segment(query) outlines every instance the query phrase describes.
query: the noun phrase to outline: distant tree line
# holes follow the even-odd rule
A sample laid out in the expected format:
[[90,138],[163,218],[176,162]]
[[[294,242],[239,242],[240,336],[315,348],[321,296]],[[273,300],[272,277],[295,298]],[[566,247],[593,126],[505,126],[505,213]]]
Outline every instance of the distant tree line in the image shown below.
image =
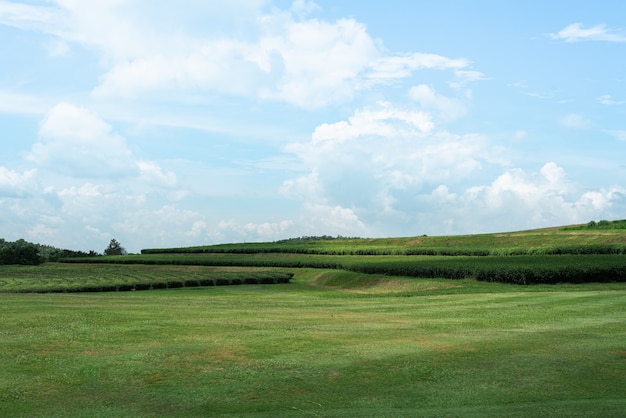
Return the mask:
[[[44,262],[53,262],[65,259],[74,258],[95,257],[103,255],[93,250],[88,252],[57,248],[52,246],[32,243],[22,239],[12,242],[0,238],[0,265],[38,265]],[[112,239],[109,245],[104,251],[104,255],[123,255],[128,253],[126,251],[117,240]]]
[[14,242],[8,242],[0,238],[0,264],[12,264],[33,265],[37,265],[43,262],[43,258],[39,255],[39,250],[36,245],[21,239]]
[[626,220],[618,220],[612,221],[604,220],[596,221],[598,222],[592,220],[586,224],[582,225],[567,227],[563,228],[563,230],[586,230],[609,229],[626,229]]
[[592,229],[626,229],[626,220],[619,220],[613,221],[601,220],[597,222],[591,221],[587,224],[587,228]]
[[327,235],[320,236],[305,236],[285,239],[276,241],[280,243],[284,242],[305,241],[313,241],[334,240],[341,240],[362,239],[359,237],[346,237],[339,235],[335,237]]

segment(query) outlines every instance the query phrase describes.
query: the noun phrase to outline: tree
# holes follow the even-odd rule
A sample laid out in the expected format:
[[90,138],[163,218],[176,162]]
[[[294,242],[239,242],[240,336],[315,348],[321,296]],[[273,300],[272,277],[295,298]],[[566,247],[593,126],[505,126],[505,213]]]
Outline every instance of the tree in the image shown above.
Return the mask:
[[126,251],[116,239],[111,239],[111,240],[108,246],[104,251],[104,255],[108,256],[113,255],[126,255],[127,253]]
[[14,242],[6,242],[3,238],[0,241],[0,264],[10,264],[33,265],[41,264],[43,260],[36,245],[21,239]]

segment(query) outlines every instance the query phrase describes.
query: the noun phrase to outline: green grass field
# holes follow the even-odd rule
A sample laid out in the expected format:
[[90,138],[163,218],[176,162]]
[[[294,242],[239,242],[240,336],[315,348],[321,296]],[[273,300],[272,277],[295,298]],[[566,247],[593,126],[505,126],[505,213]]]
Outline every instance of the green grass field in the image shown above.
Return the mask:
[[[0,415],[4,417],[54,417],[265,416],[492,417],[622,417],[626,408],[626,283],[519,286],[470,280],[418,279],[370,275],[340,270],[297,269],[291,284],[205,287],[125,292],[43,294],[0,294]],[[61,269],[60,277],[120,276],[122,269],[135,268],[133,275],[184,275],[215,267],[70,265],[42,265],[40,270]],[[15,267],[0,267],[5,277],[15,277]]]
[[593,225],[473,236],[330,240],[228,245],[152,251],[141,255],[76,259],[36,266],[0,266],[0,417],[366,417],[624,417],[626,399],[626,221],[602,222]]

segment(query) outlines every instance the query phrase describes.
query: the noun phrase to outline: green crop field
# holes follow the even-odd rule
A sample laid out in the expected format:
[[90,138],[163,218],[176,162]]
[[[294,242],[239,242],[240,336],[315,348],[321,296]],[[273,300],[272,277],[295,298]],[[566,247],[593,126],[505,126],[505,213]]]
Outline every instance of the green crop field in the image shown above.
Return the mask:
[[422,242],[422,249],[448,248],[428,256],[407,239],[380,240],[365,248],[361,240],[301,241],[282,243],[280,252],[269,248],[276,243],[234,245],[220,249],[149,251],[141,255],[77,259],[37,266],[0,266],[0,417],[296,417],[307,416],[332,417],[623,417],[626,406],[626,257],[622,250],[625,229],[571,229],[443,238]]

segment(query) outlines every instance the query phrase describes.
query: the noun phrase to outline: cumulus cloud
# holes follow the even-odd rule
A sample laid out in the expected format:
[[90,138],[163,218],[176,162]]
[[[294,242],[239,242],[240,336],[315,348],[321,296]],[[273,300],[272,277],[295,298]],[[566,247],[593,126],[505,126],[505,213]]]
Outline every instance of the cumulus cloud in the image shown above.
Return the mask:
[[27,156],[28,160],[39,167],[64,175],[80,178],[117,178],[138,177],[146,184],[167,187],[174,186],[177,181],[174,173],[165,171],[155,162],[138,160],[123,137],[115,132],[112,127],[97,114],[85,108],[62,102],[56,105],[50,110],[40,124],[39,131],[39,141],[34,144]]
[[[133,152],[130,144],[96,113],[85,108],[67,103],[59,103],[50,109],[40,123],[37,141],[24,156],[31,168],[19,172],[0,165],[0,206],[3,214],[3,222],[11,223],[11,230],[17,231],[26,238],[75,249],[91,249],[89,243],[116,236],[135,237],[136,242],[127,244],[132,249],[140,248],[140,239],[129,231],[147,231],[151,228],[163,230],[168,228],[159,227],[154,208],[162,205],[161,201],[176,200],[184,196],[185,190],[179,188],[176,174],[163,168],[159,163],[138,158]],[[145,219],[134,217],[139,213],[147,214]]]
[[296,198],[303,201],[321,201],[325,200],[323,186],[319,179],[317,168],[313,168],[311,172],[296,178],[285,180],[280,188],[280,192],[284,195]]
[[177,181],[176,175],[174,173],[165,171],[157,164],[153,162],[145,161],[138,161],[137,163],[140,173],[140,177],[144,182],[158,185],[159,186],[163,186],[170,187],[176,185]]
[[284,194],[302,201],[306,208],[347,209],[356,217],[352,225],[358,230],[363,225],[372,225],[380,217],[396,215],[401,216],[403,211],[410,212],[416,196],[425,185],[442,180],[456,182],[482,169],[485,164],[489,165],[493,153],[486,139],[477,135],[458,135],[436,130],[428,114],[420,111],[397,107],[382,101],[377,106],[358,110],[346,120],[330,124],[322,124],[315,129],[310,142],[289,144],[285,150],[299,157],[306,172],[300,176],[285,181],[281,190]]
[[[140,2],[83,4],[82,2],[64,1],[63,6],[68,18],[68,40],[97,48],[111,64],[93,93],[96,97],[126,97],[131,98],[166,94],[169,98],[202,90],[291,103],[301,107],[316,107],[350,98],[359,85],[359,75],[371,60],[379,56],[380,52],[373,39],[367,34],[365,26],[352,19],[341,19],[335,22],[328,22],[306,17],[317,8],[314,3],[301,1],[294,3],[291,10],[272,9],[264,12],[264,1],[239,1],[237,5],[200,4],[193,14],[207,19],[205,26],[219,28],[202,32],[186,30],[185,18],[176,19],[179,14],[167,7],[150,5],[151,13],[164,14],[169,11],[174,17],[162,21],[173,21],[174,27],[154,27],[147,18],[138,13]],[[250,28],[236,37],[224,35],[229,31],[218,29],[230,25],[236,28]]]
[[313,143],[325,141],[330,142],[340,142],[364,136],[391,137],[401,137],[421,135],[433,130],[434,125],[429,114],[419,111],[400,109],[387,102],[379,102],[376,108],[357,110],[348,120],[329,124],[323,124],[317,127],[312,136]]
[[242,224],[234,220],[223,220],[219,222],[218,227],[220,234],[225,234],[232,235],[233,233],[245,240],[258,241],[272,241],[278,239],[284,238],[293,225],[293,221],[289,220],[285,220],[278,222],[270,222],[254,223],[250,222]]
[[362,236],[368,229],[365,225],[359,218],[354,209],[344,207],[337,205],[333,206],[321,204],[310,203],[305,206],[305,224],[311,225],[315,225],[315,228],[310,228],[308,235],[317,235],[320,231],[324,231],[324,234],[333,235],[339,235]]
[[302,107],[317,107],[330,103],[343,101],[351,98],[354,90],[361,88],[359,82],[360,74],[367,66],[369,62],[380,54],[373,39],[367,34],[365,26],[352,19],[341,19],[334,23],[312,20],[297,22],[288,22],[279,36],[266,36],[260,39],[259,46],[282,64],[279,69],[282,73],[275,86],[270,85],[261,90],[261,97],[286,101]]
[[509,169],[487,185],[472,186],[459,193],[449,192],[447,186],[441,185],[423,200],[428,204],[439,206],[442,210],[438,217],[438,223],[444,219],[454,221],[447,226],[453,225],[462,230],[477,229],[489,225],[488,231],[506,231],[514,227],[518,228],[557,225],[584,222],[594,218],[603,213],[609,213],[615,206],[618,213],[626,203],[626,189],[618,186],[592,191],[580,191],[576,185],[569,182],[565,170],[553,162],[548,162],[537,172],[529,173],[521,169]]
[[113,132],[112,128],[96,114],[84,108],[65,103],[59,103],[50,110],[40,126],[39,131],[40,142],[34,144],[28,157],[31,162],[56,172],[79,177],[98,177],[127,175],[135,170],[132,153],[121,136]]
[[7,167],[0,166],[0,198],[7,197],[23,197],[32,193],[35,189],[36,175],[37,171],[35,169],[27,170],[22,173],[5,168]]
[[432,109],[438,112],[441,118],[447,121],[454,120],[466,115],[467,109],[464,103],[460,100],[447,97],[436,92],[435,89],[424,84],[420,84],[420,85],[412,87],[409,92],[409,97],[413,100],[417,102],[423,107],[427,109]]
[[582,23],[573,23],[556,33],[550,34],[550,38],[557,40],[563,40],[567,42],[594,41],[621,42],[626,42],[626,34],[621,30],[617,30],[609,29],[606,25],[601,24],[587,28],[584,27]]
[[469,200],[481,200],[489,211],[500,210],[511,199],[523,203],[526,208],[531,207],[536,205],[540,201],[551,195],[558,198],[566,191],[564,171],[554,163],[547,163],[540,169],[540,175],[529,175],[521,169],[516,169],[510,170],[501,175],[488,186],[481,186],[468,189],[464,197]]
[[[469,69],[471,63],[463,58],[450,58],[435,54],[417,53],[389,54],[380,42],[370,36],[365,25],[351,18],[328,21],[309,17],[320,8],[314,2],[300,0],[293,2],[290,8],[280,9],[260,0],[240,0],[226,3],[194,2],[194,13],[182,13],[186,6],[147,3],[143,0],[133,0],[118,2],[85,2],[65,0],[58,2],[58,7],[9,4],[0,9],[0,22],[41,30],[53,37],[46,45],[52,55],[67,54],[76,43],[99,52],[105,71],[91,93],[97,98],[184,98],[205,90],[257,99],[286,102],[302,108],[316,108],[350,100],[359,92],[380,84],[408,77],[414,72],[423,69],[436,69],[454,72],[455,84],[484,79],[482,73]],[[194,24],[196,19],[203,21],[203,25]]]
[[[536,173],[514,168],[501,172],[501,167],[511,163],[502,160],[500,152],[488,139],[479,135],[456,135],[435,126],[414,122],[430,120],[430,115],[421,111],[398,107],[383,101],[376,106],[357,110],[347,120],[318,125],[309,142],[293,143],[285,148],[302,161],[303,173],[284,182],[281,190],[284,195],[301,201],[303,209],[319,224],[325,224],[320,219],[335,220],[357,232],[342,232],[348,235],[376,235],[377,225],[384,225],[384,234],[441,233],[460,233],[492,231],[583,222],[615,209],[617,214],[626,202],[623,188],[616,187],[599,190],[583,190],[569,180],[565,170],[554,162],[545,163]],[[412,92],[416,102],[434,108],[443,108],[451,103],[428,86],[418,86]],[[569,117],[566,126],[580,128],[588,123],[585,118]],[[526,132],[515,132],[515,138],[525,138]],[[490,179],[489,183],[470,184],[481,179]],[[313,216],[316,209],[329,215]]]

